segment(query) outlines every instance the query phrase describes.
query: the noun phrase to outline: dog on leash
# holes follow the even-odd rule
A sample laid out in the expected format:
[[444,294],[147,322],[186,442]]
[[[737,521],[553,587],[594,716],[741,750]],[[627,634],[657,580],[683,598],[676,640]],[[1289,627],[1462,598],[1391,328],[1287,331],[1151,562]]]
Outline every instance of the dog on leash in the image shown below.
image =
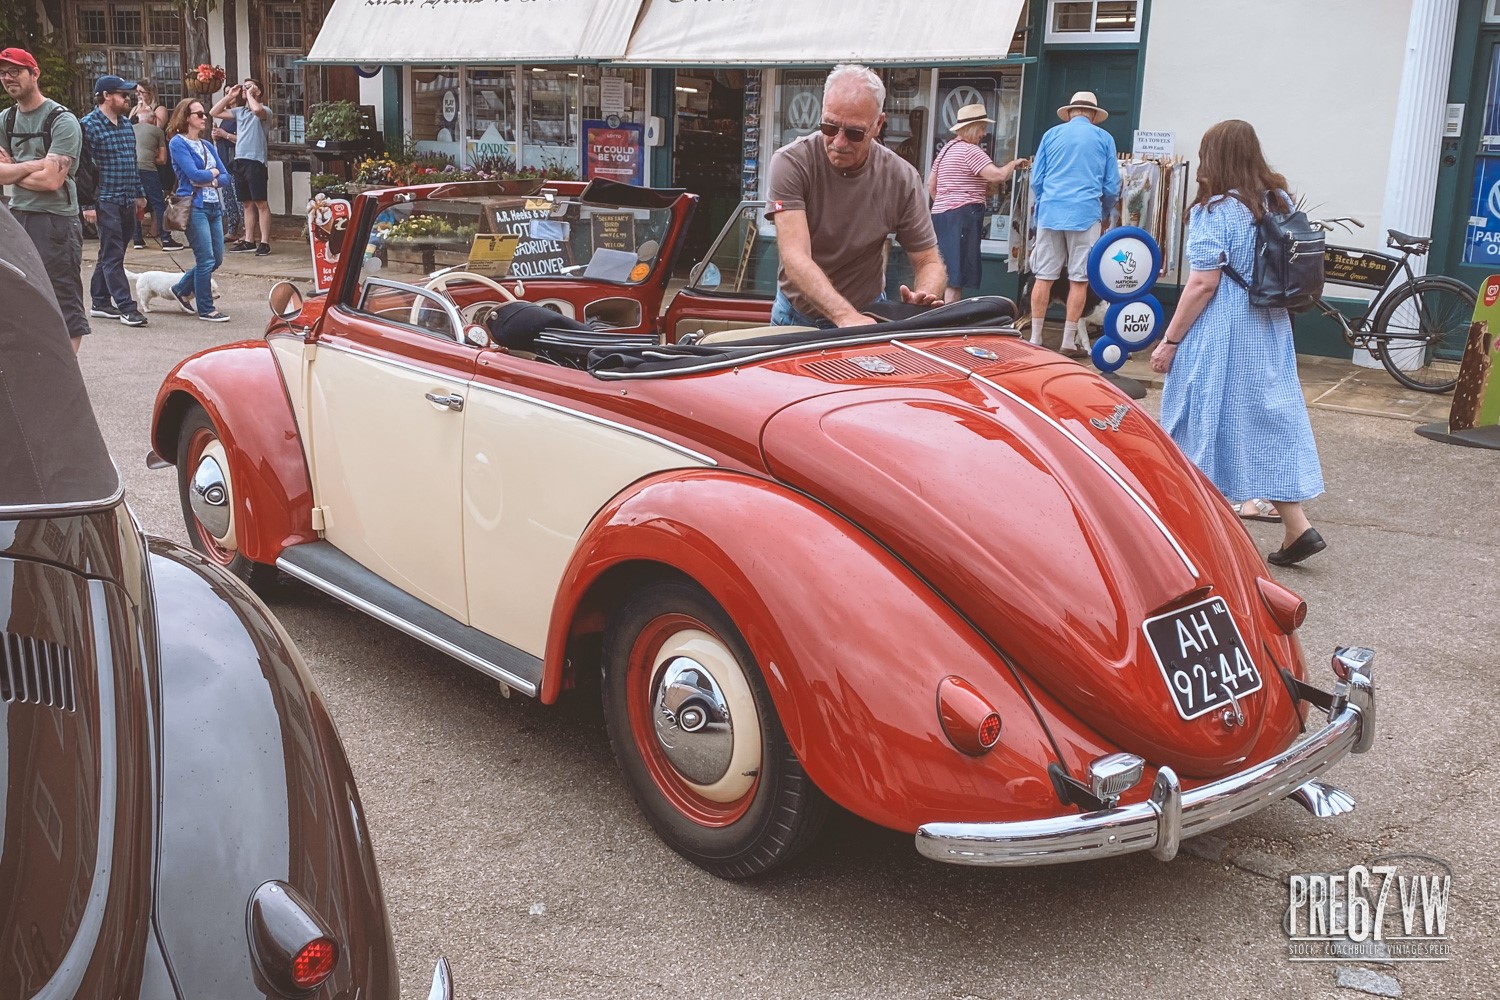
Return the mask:
[[[168,299],[173,305],[179,305],[171,289],[182,279],[182,272],[150,271],[137,273],[126,269],[126,276],[133,289],[138,308],[143,313],[151,313],[150,302],[154,299]],[[212,294],[217,298],[221,293],[216,279],[211,279]]]
[[[1089,286],[1086,290],[1084,311],[1078,323],[1078,344],[1075,350],[1077,357],[1086,357],[1091,349],[1090,328],[1097,329],[1102,326],[1108,306]],[[1049,307],[1055,305],[1065,309],[1071,283],[1064,276],[1053,282],[1050,294]],[[1036,280],[1033,272],[1027,272],[1023,275],[1020,287],[1021,306],[1029,310],[1032,289]],[[1041,343],[1040,331],[1029,331],[1030,317],[1019,320],[1017,325],[1028,329],[1032,343]],[[1063,344],[1063,353],[1067,353],[1068,345]]]

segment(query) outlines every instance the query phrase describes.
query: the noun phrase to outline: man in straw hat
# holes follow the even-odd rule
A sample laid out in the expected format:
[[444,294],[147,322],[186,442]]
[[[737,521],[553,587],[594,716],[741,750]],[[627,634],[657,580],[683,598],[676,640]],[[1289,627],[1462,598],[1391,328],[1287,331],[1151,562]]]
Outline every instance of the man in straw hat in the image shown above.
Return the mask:
[[940,303],[947,279],[937,247],[922,178],[915,168],[876,140],[884,122],[883,105],[885,89],[878,76],[863,66],[837,65],[825,81],[821,123],[817,130],[782,147],[774,154],[770,170],[768,215],[776,225],[781,266],[772,324],[829,327],[868,324],[875,319],[863,311],[885,297],[885,248],[888,234],[895,232],[915,271],[914,288],[900,287],[903,302],[925,305]]
[[1030,265],[1035,277],[1031,297],[1031,343],[1039,344],[1053,284],[1065,271],[1070,282],[1061,349],[1067,356],[1085,356],[1077,341],[1078,323],[1086,305],[1088,253],[1100,235],[1103,222],[1118,199],[1120,179],[1116,147],[1112,136],[1098,125],[1109,117],[1092,92],[1080,91],[1057,112],[1064,124],[1049,129],[1042,139],[1032,166],[1031,185],[1036,206],[1037,235],[1030,254]]

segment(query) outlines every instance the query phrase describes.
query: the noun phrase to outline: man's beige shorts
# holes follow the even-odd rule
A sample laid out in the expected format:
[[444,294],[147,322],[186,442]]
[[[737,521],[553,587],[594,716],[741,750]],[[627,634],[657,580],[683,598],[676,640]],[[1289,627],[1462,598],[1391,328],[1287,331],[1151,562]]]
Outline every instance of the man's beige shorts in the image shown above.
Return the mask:
[[1101,232],[1101,225],[1096,223],[1085,231],[1066,231],[1039,229],[1030,252],[1030,266],[1036,277],[1043,280],[1055,280],[1061,276],[1065,267],[1069,281],[1080,282],[1087,281],[1087,262],[1089,253]]

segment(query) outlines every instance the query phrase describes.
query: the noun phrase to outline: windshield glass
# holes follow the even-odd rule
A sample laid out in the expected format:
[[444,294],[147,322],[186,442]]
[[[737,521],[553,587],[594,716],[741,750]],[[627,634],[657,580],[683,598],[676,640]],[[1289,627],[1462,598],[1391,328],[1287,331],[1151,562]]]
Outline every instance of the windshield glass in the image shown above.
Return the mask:
[[487,195],[464,198],[419,199],[390,206],[377,216],[366,239],[361,278],[375,275],[409,282],[443,268],[458,267],[494,278],[582,278],[630,284],[644,283],[655,269],[672,216],[671,208],[639,208],[604,205],[546,191],[531,195]]

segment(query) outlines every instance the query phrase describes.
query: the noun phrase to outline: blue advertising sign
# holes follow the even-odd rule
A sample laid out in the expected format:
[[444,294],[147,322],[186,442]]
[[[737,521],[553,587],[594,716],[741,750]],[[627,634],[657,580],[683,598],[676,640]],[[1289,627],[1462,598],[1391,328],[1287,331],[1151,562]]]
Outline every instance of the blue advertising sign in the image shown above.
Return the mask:
[[1481,156],[1476,158],[1475,178],[1468,226],[1465,239],[1463,260],[1465,264],[1495,267],[1500,266],[1500,156]]
[[1088,257],[1087,272],[1089,283],[1095,292],[1108,302],[1121,302],[1136,298],[1148,292],[1157,280],[1161,263],[1160,249],[1154,238],[1142,228],[1126,226],[1107,231],[1095,244]]
[[644,185],[645,169],[644,126],[638,123],[621,123],[612,115],[615,124],[604,120],[584,120],[582,132],[583,156],[583,172],[585,179],[601,178],[627,184]]

